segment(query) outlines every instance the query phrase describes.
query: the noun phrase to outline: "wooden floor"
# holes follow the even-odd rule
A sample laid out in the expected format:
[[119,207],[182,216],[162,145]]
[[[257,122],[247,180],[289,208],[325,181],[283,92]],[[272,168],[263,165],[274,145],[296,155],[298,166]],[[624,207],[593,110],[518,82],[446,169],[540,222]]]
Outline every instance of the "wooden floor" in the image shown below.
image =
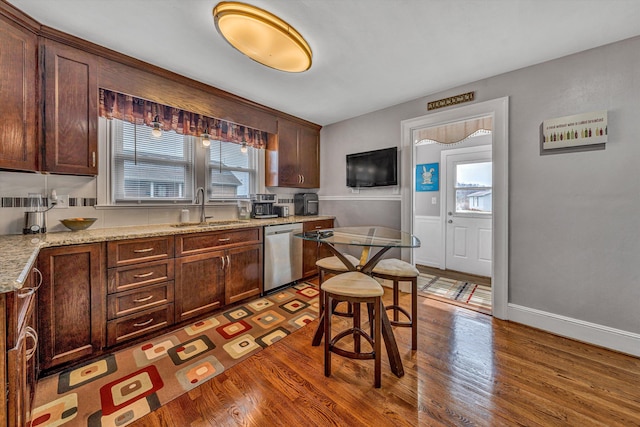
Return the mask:
[[417,269],[422,273],[424,273],[456,280],[462,280],[471,282],[483,285],[491,286],[491,277],[480,276],[451,270],[442,270],[438,268],[430,267],[422,265],[416,265]]
[[[640,426],[640,359],[552,335],[541,331],[433,300],[419,297],[419,349],[411,352],[409,328],[396,328],[395,332],[406,372],[402,379],[391,375],[384,352],[382,388],[373,389],[373,361],[354,361],[334,355],[332,359],[333,373],[329,379],[323,375],[322,348],[309,345],[318,320],[134,423],[133,426],[215,426],[219,425],[268,426],[485,426]],[[403,294],[403,303],[408,305],[408,294]]]

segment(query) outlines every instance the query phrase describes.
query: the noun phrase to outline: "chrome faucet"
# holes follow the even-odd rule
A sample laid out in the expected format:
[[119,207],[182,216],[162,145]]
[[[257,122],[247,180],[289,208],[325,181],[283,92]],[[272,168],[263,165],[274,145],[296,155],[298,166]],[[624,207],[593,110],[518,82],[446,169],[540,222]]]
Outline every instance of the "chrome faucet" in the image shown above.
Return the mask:
[[196,191],[196,198],[195,202],[196,204],[200,204],[200,223],[205,223],[205,222],[207,218],[212,218],[209,216],[210,217],[205,216],[205,191],[203,187],[198,187]]

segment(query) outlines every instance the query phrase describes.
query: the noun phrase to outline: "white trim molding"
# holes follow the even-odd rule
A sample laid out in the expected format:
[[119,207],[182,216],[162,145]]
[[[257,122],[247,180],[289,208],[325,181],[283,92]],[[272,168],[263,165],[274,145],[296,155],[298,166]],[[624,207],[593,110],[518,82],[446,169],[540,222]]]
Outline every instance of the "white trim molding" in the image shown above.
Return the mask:
[[[402,146],[400,154],[401,164],[401,229],[413,234],[414,220],[414,203],[413,190],[415,186],[415,145],[413,139],[413,131],[472,119],[491,116],[493,120],[492,141],[493,182],[494,194],[493,198],[492,295],[493,316],[500,319],[508,319],[508,278],[509,264],[508,247],[509,243],[508,228],[508,166],[508,125],[509,97],[495,99],[464,106],[401,121],[401,138]],[[413,261],[413,250],[404,249],[401,258]]]
[[508,304],[508,316],[509,320],[552,333],[557,335],[631,355],[640,358],[640,334],[633,333],[601,325],[543,311],[514,304]]

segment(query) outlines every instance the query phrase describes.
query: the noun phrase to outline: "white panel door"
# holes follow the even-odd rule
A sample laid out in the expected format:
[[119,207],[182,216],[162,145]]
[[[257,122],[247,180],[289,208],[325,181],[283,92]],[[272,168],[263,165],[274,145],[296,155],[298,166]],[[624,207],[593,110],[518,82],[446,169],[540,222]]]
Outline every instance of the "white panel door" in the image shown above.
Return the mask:
[[451,270],[484,276],[491,277],[492,249],[492,172],[491,145],[471,149],[449,150],[442,151],[442,162],[446,169],[446,184],[445,268]]

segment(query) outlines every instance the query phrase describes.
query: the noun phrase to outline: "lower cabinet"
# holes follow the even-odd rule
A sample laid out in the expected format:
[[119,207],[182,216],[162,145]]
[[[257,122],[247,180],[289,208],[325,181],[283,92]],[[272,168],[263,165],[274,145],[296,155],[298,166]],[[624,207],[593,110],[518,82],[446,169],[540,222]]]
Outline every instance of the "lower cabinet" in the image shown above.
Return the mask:
[[176,298],[175,309],[177,322],[195,317],[223,306],[225,301],[225,271],[226,255],[225,251],[216,251],[175,259],[175,288]]
[[262,227],[196,234],[176,237],[177,256],[175,262],[175,318],[177,322],[195,317],[240,300],[261,294],[263,286],[262,277],[263,267]]
[[[303,243],[303,277],[309,277],[317,274],[316,262],[320,259],[332,256],[332,252],[319,242],[307,241],[306,239]],[[330,228],[334,227],[334,219],[328,219],[326,220],[320,220],[304,222],[303,225],[303,232],[313,231]]]
[[262,244],[255,244],[232,249],[226,251],[228,261],[225,272],[225,300],[226,304],[231,304],[244,299],[260,295],[263,287],[263,248]]
[[[34,268],[33,272],[28,281],[23,288],[17,291],[3,295],[6,309],[6,355],[2,354],[2,359],[7,367],[0,376],[2,379],[6,371],[6,396],[2,403],[6,403],[6,411],[0,411],[0,417],[1,425],[16,426],[27,425],[27,418],[30,412],[35,390],[38,371],[38,335],[36,331],[37,315],[37,308],[36,293],[41,282],[38,270]],[[34,279],[34,273],[39,276]],[[6,419],[2,418],[6,413]]]
[[38,264],[43,274],[43,282],[38,294],[38,305],[39,311],[38,328],[40,339],[40,363],[43,370],[88,357],[100,351],[105,345],[105,322],[106,314],[104,309],[106,297],[102,275],[104,271],[104,256],[103,243],[68,246],[42,249],[39,256]]

